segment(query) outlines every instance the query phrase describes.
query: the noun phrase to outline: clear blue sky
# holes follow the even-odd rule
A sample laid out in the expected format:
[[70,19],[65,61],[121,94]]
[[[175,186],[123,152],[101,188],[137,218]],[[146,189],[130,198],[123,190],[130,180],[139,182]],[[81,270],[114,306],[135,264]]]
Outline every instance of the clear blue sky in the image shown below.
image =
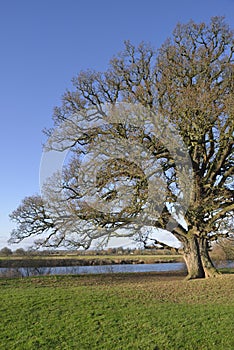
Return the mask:
[[[50,127],[52,123],[51,118],[54,106],[59,105],[61,96],[67,88],[71,87],[70,81],[79,71],[89,68],[99,70],[106,70],[109,59],[123,48],[123,40],[130,39],[135,45],[143,40],[149,42],[157,49],[170,34],[178,22],[185,23],[192,19],[198,22],[203,21],[209,21],[211,16],[224,15],[228,23],[234,28],[234,0],[120,0],[116,1],[108,0],[91,1],[71,0],[3,0],[0,3],[0,33],[1,53],[0,76],[0,109],[1,113],[0,150],[1,167],[0,176],[0,248],[7,244],[13,224],[9,221],[8,216],[19,204],[24,197],[39,192],[39,169],[42,150],[42,144],[45,140],[42,131],[43,127]],[[12,249],[18,248],[14,245]]]

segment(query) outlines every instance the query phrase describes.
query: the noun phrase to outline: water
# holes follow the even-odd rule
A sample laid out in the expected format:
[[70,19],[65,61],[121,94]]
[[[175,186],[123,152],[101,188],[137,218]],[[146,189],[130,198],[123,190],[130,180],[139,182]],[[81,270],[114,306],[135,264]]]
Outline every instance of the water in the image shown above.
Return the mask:
[[87,266],[78,266],[56,267],[41,267],[37,268],[33,267],[6,268],[0,268],[0,276],[5,277],[22,277],[40,275],[53,275],[76,274],[92,274],[115,273],[124,273],[131,272],[135,273],[140,272],[157,272],[180,271],[185,269],[185,265],[182,261],[181,263],[168,263],[146,264],[139,264],[109,265]]
[[[167,263],[145,264],[139,264],[109,265],[87,266],[78,266],[56,267],[30,267],[8,268],[0,268],[0,277],[23,277],[41,275],[48,275],[83,274],[92,274],[115,273],[126,273],[130,272],[134,273],[143,272],[166,272],[181,271],[186,269],[185,263],[181,262],[177,263]],[[234,267],[234,261],[229,261],[222,264],[220,264],[216,267],[225,267],[229,268]]]
[[120,273],[135,272],[133,273],[142,272],[155,272],[180,271],[185,267],[184,263],[160,263],[156,264],[139,264],[135,265],[131,264],[117,265],[106,265],[92,266],[58,267],[54,267],[54,274],[65,274],[69,273],[80,274],[90,274],[113,273]]

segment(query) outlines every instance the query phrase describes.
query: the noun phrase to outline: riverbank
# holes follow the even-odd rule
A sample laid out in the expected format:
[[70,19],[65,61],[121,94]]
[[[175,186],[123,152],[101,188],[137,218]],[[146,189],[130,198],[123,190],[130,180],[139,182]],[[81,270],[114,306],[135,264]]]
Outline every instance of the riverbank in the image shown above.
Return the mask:
[[7,268],[30,267],[50,267],[83,266],[91,266],[125,264],[146,264],[169,263],[175,263],[184,261],[182,255],[158,255],[160,256],[151,255],[131,256],[133,255],[109,256],[79,256],[73,257],[69,256],[58,256],[54,257],[48,256],[33,256],[13,257],[0,257],[0,268]]

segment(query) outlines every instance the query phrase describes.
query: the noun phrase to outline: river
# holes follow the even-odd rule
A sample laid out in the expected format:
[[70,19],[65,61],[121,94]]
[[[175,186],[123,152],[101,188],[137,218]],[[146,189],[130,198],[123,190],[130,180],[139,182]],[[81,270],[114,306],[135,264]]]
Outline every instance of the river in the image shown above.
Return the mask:
[[[175,263],[167,263],[145,264],[122,264],[90,266],[73,266],[45,267],[30,267],[8,268],[0,268],[0,277],[23,277],[41,275],[53,275],[76,274],[92,274],[115,273],[127,273],[150,272],[166,272],[181,271],[186,270],[186,265],[182,262]],[[234,267],[234,261],[230,261],[223,264],[219,264],[218,267]]]

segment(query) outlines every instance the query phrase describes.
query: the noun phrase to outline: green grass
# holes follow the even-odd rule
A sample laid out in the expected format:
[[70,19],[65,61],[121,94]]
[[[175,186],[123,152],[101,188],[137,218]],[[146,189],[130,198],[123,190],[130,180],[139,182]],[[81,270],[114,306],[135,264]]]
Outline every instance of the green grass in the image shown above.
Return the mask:
[[0,286],[1,297],[0,302],[1,321],[0,326],[0,350],[7,350],[14,349],[27,350],[41,349],[50,350],[58,349],[65,350],[148,350],[178,350],[207,350],[211,349],[224,350],[234,350],[234,293],[233,288],[234,274],[224,275],[215,279],[191,281],[185,281],[180,277],[165,277],[155,274],[123,274],[121,275],[75,276],[51,276],[20,279],[0,279]]
[[163,260],[167,261],[173,259],[180,261],[184,259],[183,258],[182,255],[148,255],[130,255],[132,254],[126,255],[122,254],[118,255],[80,255],[68,254],[66,255],[28,255],[22,256],[16,255],[4,256],[0,256],[0,260],[22,260],[33,259],[37,260],[38,259],[43,260],[52,259],[50,260],[56,259],[60,259],[93,260],[95,259],[100,260],[105,259],[112,260],[126,260],[137,259],[146,261],[151,260]]

